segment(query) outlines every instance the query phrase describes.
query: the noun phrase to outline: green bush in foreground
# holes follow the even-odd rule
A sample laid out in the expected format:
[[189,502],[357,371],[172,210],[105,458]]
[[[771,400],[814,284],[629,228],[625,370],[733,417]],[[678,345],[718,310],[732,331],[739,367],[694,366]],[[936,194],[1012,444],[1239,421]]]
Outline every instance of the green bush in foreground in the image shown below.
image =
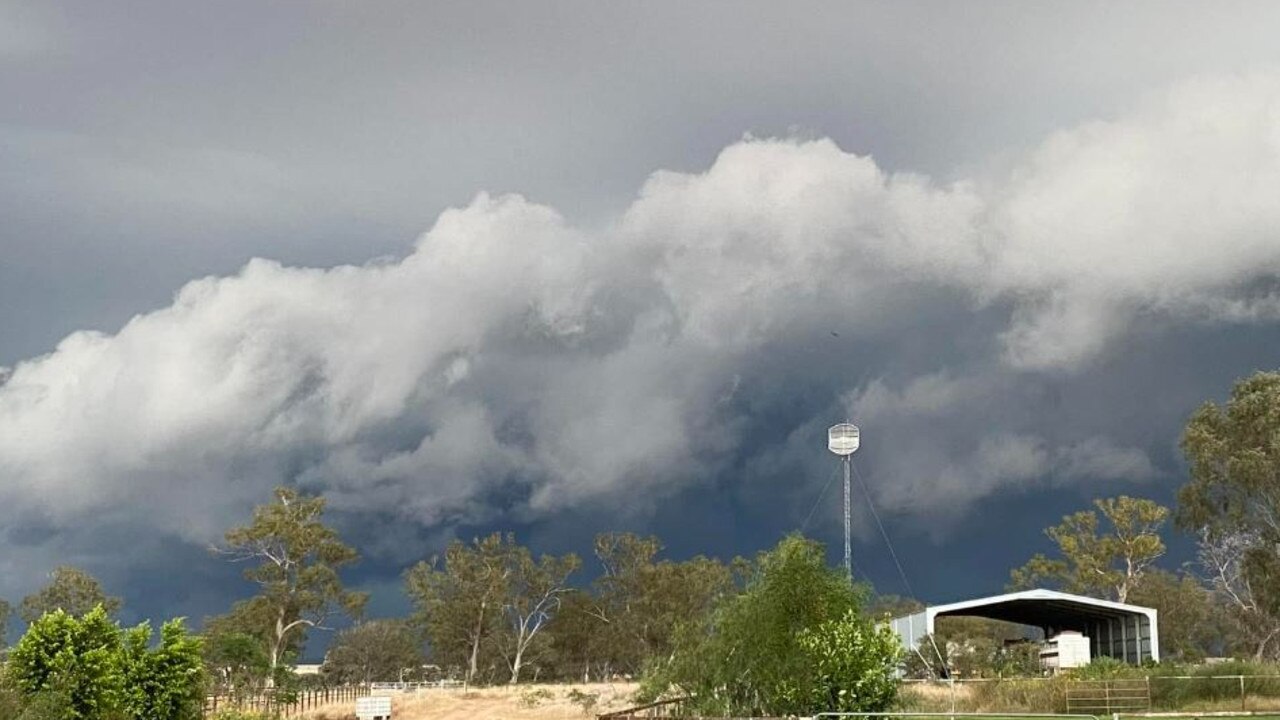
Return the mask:
[[672,658],[653,667],[646,675],[642,696],[654,697],[671,692],[692,695],[692,712],[705,715],[808,715],[824,711],[883,711],[892,706],[898,689],[894,674],[900,655],[898,640],[886,629],[878,630],[860,611],[862,596],[840,572],[827,567],[822,545],[793,535],[757,559],[745,592],[722,601],[708,623],[682,627]]
[[150,649],[151,629],[146,623],[123,632],[100,605],[79,619],[58,609],[35,620],[12,651],[6,670],[7,680],[16,691],[16,704],[22,708],[19,717],[46,720],[193,720],[200,717],[204,679],[199,640],[188,635],[180,619],[164,624],[159,645]]

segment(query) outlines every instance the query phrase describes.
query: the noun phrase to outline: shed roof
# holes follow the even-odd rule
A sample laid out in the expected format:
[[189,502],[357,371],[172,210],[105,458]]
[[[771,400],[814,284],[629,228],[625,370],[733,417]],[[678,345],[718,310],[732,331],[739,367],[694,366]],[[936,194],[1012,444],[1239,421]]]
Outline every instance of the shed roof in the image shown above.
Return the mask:
[[952,616],[974,616],[1029,625],[1043,625],[1068,626],[1082,618],[1103,620],[1136,615],[1153,615],[1153,610],[1146,607],[1109,601],[1044,589],[1035,589],[929,607],[928,611],[933,617]]

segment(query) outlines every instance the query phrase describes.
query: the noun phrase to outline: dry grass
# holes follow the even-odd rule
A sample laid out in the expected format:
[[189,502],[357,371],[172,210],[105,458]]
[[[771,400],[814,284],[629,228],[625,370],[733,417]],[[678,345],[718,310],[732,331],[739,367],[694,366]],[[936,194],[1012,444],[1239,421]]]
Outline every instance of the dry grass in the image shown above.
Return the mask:
[[[638,688],[635,683],[601,683],[568,685],[521,685],[517,687],[478,688],[469,691],[437,689],[392,695],[393,717],[398,720],[579,720],[632,705],[631,697]],[[311,711],[302,716],[310,720],[348,720],[354,717],[354,702]],[[569,700],[574,691],[587,696],[596,695],[597,701],[590,711],[584,711],[583,705]]]

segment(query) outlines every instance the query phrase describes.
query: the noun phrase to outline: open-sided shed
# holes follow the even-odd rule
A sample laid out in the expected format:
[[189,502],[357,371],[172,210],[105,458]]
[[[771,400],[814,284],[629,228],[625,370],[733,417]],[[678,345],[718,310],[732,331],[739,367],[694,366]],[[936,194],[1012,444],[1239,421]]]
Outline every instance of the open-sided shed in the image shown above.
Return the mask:
[[1110,657],[1132,664],[1140,664],[1146,660],[1159,660],[1158,622],[1157,611],[1151,608],[1108,601],[1044,589],[1036,589],[928,607],[920,612],[891,620],[891,627],[899,635],[907,651],[913,651],[926,635],[934,633],[936,618],[950,616],[967,616],[1001,620],[1040,628],[1048,638],[1062,631],[1078,631],[1090,639],[1091,657]]

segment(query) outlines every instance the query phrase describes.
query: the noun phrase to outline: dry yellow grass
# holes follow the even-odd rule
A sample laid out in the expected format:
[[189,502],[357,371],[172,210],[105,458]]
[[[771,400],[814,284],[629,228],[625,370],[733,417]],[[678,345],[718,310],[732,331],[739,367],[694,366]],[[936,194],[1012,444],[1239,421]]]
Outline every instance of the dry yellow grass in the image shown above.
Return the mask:
[[[595,684],[557,685],[534,684],[512,687],[480,688],[467,691],[436,689],[392,695],[394,720],[582,720],[604,712],[621,709],[634,704],[631,699],[638,686],[633,683],[599,683]],[[346,720],[353,717],[354,702],[311,711],[302,716],[310,720]],[[568,697],[575,691],[598,697],[596,704],[587,713],[580,703],[573,703]]]

